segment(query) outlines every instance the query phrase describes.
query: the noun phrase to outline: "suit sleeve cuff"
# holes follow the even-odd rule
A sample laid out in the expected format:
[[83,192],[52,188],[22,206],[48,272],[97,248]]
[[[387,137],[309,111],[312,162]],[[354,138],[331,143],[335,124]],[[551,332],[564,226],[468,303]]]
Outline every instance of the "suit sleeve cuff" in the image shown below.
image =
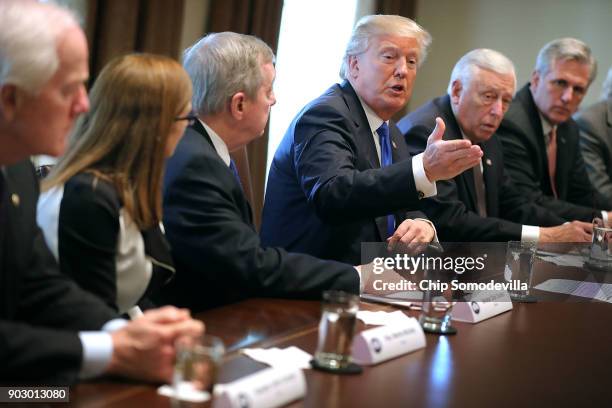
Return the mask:
[[110,334],[105,332],[93,332],[88,331],[84,332],[79,332],[79,336],[83,350],[83,358],[81,368],[79,375],[79,379],[89,379],[103,374],[111,360],[113,349],[112,339]]
[[435,196],[437,193],[436,185],[435,182],[430,182],[425,173],[423,165],[423,153],[420,153],[412,158],[412,167],[415,184],[417,192],[419,198],[425,198]]
[[524,225],[522,226],[521,237],[521,242],[537,242],[539,239],[540,232],[540,228],[537,226]]

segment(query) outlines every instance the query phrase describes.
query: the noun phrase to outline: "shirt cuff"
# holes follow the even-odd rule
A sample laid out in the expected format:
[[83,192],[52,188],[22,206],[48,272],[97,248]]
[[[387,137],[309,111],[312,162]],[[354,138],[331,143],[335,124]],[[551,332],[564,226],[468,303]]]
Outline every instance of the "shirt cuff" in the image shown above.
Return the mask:
[[423,152],[411,158],[412,160],[412,167],[417,193],[420,198],[425,198],[434,196],[437,194],[436,183],[434,182],[430,182],[425,173],[423,165]]
[[97,331],[87,331],[85,332],[79,332],[79,336],[83,350],[83,358],[81,368],[79,375],[79,379],[89,379],[103,374],[111,360],[113,349],[112,339],[109,333]]
[[116,318],[118,319],[113,319],[109,321],[102,327],[102,331],[109,332],[113,332],[118,330],[122,328],[129,323],[128,322],[128,321],[124,319]]
[[355,269],[358,275],[359,281],[359,293],[360,295],[363,293],[364,289],[365,282],[363,282],[363,281],[360,268],[356,266],[354,266]]
[[538,226],[524,225],[522,226],[521,237],[521,242],[538,242],[540,233],[540,229]]
[[601,211],[602,215],[602,219],[603,221],[605,226],[610,226],[608,219],[608,215],[607,211]]

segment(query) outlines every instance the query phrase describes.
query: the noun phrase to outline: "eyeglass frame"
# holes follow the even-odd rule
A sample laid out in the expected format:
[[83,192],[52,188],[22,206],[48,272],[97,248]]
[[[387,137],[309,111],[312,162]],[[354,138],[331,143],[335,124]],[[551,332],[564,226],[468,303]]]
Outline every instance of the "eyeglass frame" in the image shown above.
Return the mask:
[[187,120],[188,122],[188,126],[193,126],[198,118],[197,114],[194,112],[190,112],[190,113],[184,116],[180,116],[175,118],[174,120],[176,121]]

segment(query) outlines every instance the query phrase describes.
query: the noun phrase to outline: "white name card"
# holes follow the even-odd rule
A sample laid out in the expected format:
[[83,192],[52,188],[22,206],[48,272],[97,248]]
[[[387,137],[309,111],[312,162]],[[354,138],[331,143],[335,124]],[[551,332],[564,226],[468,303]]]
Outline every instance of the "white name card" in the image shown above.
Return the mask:
[[304,397],[306,392],[306,384],[303,372],[298,368],[268,368],[230,383],[216,385],[214,391],[213,408],[272,408],[281,406],[293,401]]
[[461,302],[457,302],[454,306],[452,312],[452,320],[471,323],[477,323],[512,309],[512,302],[507,291],[482,291],[474,293],[469,301]]
[[354,338],[353,342],[352,355],[355,362],[365,365],[373,365],[425,347],[425,337],[422,328],[416,319],[412,318],[406,318],[407,320],[389,325],[371,329],[362,332]]

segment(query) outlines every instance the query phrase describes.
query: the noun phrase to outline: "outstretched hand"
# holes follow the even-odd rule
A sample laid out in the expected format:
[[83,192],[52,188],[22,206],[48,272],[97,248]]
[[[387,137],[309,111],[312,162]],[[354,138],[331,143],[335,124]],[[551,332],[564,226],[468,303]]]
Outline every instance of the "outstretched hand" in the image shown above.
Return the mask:
[[483,153],[479,146],[474,145],[468,140],[456,140],[446,141],[442,139],[445,131],[445,122],[437,116],[436,121],[436,126],[428,138],[426,147],[423,157],[423,164],[426,176],[432,182],[450,179],[479,163]]

